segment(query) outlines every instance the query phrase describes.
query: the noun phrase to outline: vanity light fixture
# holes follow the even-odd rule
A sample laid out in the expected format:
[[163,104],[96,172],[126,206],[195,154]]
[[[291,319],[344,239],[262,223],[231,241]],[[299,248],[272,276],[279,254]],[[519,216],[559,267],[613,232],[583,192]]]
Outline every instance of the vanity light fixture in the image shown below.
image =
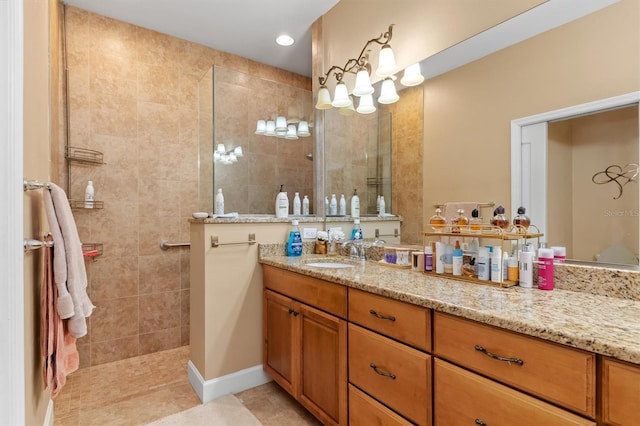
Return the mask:
[[[274,120],[257,120],[255,134],[267,136],[275,136],[280,138],[293,139],[297,139],[300,137],[306,137],[310,136],[310,128],[312,127],[312,123],[298,117],[291,118],[287,118],[284,116],[279,116]],[[220,153],[225,153],[224,148]],[[350,100],[350,95],[346,97]]]
[[225,145],[221,143],[222,144],[218,144],[213,156],[215,162],[220,162],[223,164],[232,164],[238,161],[238,157],[243,157],[243,150],[241,146],[237,146],[230,150],[226,150]]
[[[399,98],[395,88],[395,75],[400,70],[395,61],[395,56],[389,43],[392,37],[392,23],[386,32],[375,38],[367,41],[357,58],[349,59],[343,67],[332,65],[319,79],[320,87],[317,94],[317,101],[315,108],[320,110],[329,109],[333,107],[340,108],[340,114],[349,115],[353,113],[353,99],[350,99],[346,84],[342,81],[345,73],[356,74],[355,85],[352,95],[360,98],[358,108],[354,110],[359,113],[366,114],[374,112],[376,108],[373,103],[372,95],[374,91],[370,78],[371,66],[369,60],[370,44],[376,44],[381,45],[378,62],[378,67],[375,71],[376,75],[383,78],[381,93],[378,99],[379,103],[388,104],[396,102]],[[419,64],[415,64],[405,70],[405,75],[401,81],[402,85],[409,86],[417,85],[425,81],[420,72]],[[333,73],[337,81],[333,101],[326,85],[328,78]]]

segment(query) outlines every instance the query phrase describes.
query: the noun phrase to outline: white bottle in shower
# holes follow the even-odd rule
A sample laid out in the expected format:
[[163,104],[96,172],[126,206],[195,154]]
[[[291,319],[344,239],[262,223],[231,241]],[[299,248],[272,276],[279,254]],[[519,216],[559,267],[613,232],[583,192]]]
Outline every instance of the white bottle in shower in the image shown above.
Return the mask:
[[221,187],[220,189],[219,187],[215,200],[215,214],[218,215],[223,215],[224,213],[224,198]]
[[335,194],[332,194],[330,204],[330,215],[334,216],[337,215],[337,207],[338,209],[337,200]]
[[85,189],[85,199],[84,208],[93,208],[94,206],[94,189],[93,184],[91,180],[89,180]]
[[276,197],[275,208],[275,214],[277,218],[287,218],[289,211],[289,202],[288,198],[287,193],[283,191],[283,185],[280,185],[280,191]]
[[307,195],[304,195],[304,197],[302,203],[302,214],[305,215],[309,215],[310,211],[309,206],[309,200]]
[[346,200],[344,194],[341,194],[341,197],[339,203],[339,215],[344,216],[346,215]]
[[298,192],[295,192],[293,204],[293,215],[301,215],[301,201]]

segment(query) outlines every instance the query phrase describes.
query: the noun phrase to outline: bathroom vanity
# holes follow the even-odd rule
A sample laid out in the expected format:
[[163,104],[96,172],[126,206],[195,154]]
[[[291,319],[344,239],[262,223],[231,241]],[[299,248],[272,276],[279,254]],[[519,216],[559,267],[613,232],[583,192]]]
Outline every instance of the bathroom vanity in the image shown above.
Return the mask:
[[[636,272],[611,272],[625,288],[625,294],[612,297],[559,288],[550,292],[517,287],[499,288],[384,267],[373,261],[361,262],[338,258],[349,267],[325,268],[307,265],[327,258],[313,255],[300,258],[266,255],[261,257],[264,273],[264,370],[325,424],[369,425],[374,424],[409,425],[491,424],[618,425],[637,425],[640,390],[640,303],[638,295]],[[592,274],[592,285],[598,281],[597,273]]]

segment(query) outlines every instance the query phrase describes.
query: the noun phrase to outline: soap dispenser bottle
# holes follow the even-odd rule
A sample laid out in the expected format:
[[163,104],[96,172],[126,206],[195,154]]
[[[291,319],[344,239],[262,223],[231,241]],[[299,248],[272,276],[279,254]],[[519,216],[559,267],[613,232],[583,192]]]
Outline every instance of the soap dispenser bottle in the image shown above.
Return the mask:
[[351,199],[351,214],[352,218],[359,218],[360,216],[360,203],[359,198],[357,194],[357,189],[354,189],[354,191],[353,195]]
[[283,191],[283,185],[280,185],[280,191],[276,197],[275,210],[275,214],[277,218],[287,218],[289,210],[289,201],[286,192]]
[[301,256],[302,252],[303,245],[302,240],[300,233],[299,226],[299,221],[294,219],[292,222],[292,225],[287,243],[287,256]]

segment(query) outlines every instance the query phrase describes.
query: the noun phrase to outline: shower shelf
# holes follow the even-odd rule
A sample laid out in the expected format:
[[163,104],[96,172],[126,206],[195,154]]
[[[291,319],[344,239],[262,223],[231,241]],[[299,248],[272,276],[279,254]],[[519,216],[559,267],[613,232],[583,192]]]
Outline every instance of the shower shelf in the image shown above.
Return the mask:
[[[100,201],[96,200],[93,201],[75,200],[70,199],[69,202],[72,209],[100,209],[104,208],[104,201]],[[92,207],[88,207],[88,206],[90,202],[91,206]]]
[[99,256],[103,254],[103,244],[101,243],[83,243],[82,246],[82,251],[84,256],[92,258],[94,261],[96,256]]
[[65,157],[70,161],[82,163],[93,164],[105,164],[104,162],[103,153],[93,150],[79,147],[67,146]]

